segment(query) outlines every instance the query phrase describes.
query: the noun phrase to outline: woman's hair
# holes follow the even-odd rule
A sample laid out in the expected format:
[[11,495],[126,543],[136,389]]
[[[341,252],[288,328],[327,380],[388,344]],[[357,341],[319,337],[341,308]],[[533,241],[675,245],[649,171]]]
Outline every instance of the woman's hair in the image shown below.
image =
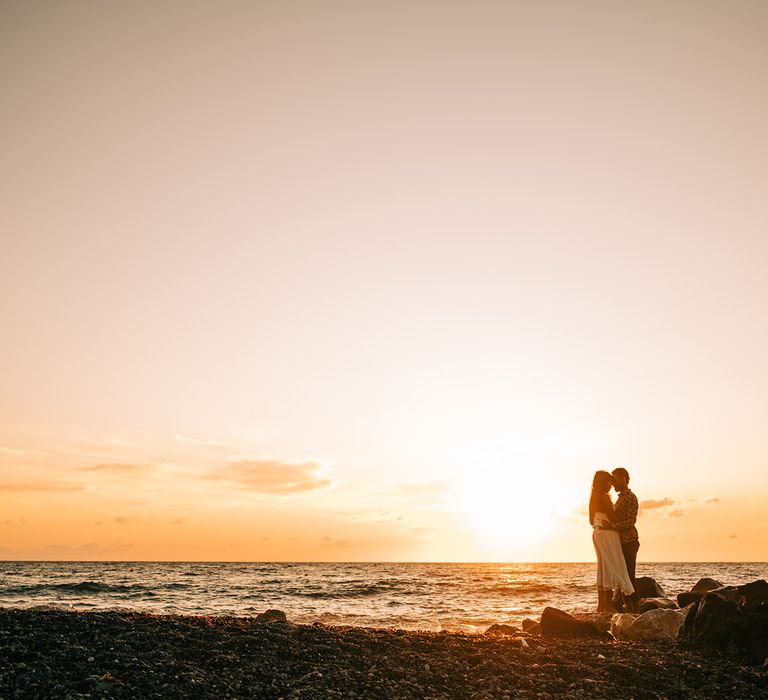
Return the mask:
[[609,472],[602,470],[597,470],[594,475],[589,503],[589,520],[590,524],[594,524],[594,514],[599,511],[601,497],[609,491],[612,483],[612,476]]

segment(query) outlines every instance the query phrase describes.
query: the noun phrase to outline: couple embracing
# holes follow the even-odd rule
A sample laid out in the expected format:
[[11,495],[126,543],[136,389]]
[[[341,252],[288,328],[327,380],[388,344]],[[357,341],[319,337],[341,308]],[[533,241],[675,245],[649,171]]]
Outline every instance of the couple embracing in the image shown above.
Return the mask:
[[[597,556],[598,612],[614,612],[612,600],[613,590],[617,588],[623,592],[627,610],[631,612],[639,612],[639,599],[635,590],[635,580],[636,560],[639,547],[639,538],[635,524],[638,512],[638,500],[629,488],[629,475],[626,469],[619,467],[611,472],[597,471],[594,476],[589,506],[589,517],[593,530],[593,541]],[[618,495],[617,502],[613,503],[609,492],[612,487]]]

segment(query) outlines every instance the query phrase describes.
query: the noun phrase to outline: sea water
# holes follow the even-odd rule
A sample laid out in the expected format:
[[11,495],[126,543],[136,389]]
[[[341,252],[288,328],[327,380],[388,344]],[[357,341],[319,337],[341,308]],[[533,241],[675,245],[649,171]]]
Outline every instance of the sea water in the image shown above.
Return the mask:
[[[431,630],[479,632],[494,623],[518,623],[525,617],[537,617],[547,605],[571,612],[590,611],[596,607],[595,563],[294,563],[214,562],[132,562],[0,561],[0,607],[58,606],[78,610],[130,610],[165,614],[230,615],[251,616],[270,608],[282,609],[292,622]],[[637,576],[652,576],[670,597],[687,590],[701,577],[709,576],[727,584],[739,584],[768,577],[768,563],[638,563]]]

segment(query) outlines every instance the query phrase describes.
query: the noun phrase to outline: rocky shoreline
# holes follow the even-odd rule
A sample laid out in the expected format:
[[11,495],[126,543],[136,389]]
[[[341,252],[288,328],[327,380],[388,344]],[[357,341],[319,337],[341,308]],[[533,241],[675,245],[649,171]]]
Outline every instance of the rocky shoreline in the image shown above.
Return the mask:
[[502,628],[483,635],[291,624],[280,614],[256,617],[172,616],[125,612],[71,612],[53,609],[0,609],[0,698],[272,698],[464,698],[477,700],[495,698],[768,698],[768,668],[719,655],[707,656],[673,642],[620,642],[605,638],[559,639]]

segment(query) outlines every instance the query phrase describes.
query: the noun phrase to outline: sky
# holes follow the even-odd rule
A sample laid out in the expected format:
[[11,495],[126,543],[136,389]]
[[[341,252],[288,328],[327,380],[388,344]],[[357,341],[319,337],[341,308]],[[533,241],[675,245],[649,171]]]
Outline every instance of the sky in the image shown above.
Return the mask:
[[768,80],[768,4],[743,0],[616,3],[599,1],[355,2],[181,1],[118,3],[3,0],[0,14],[0,559],[401,561],[591,561],[595,557],[585,509],[594,470],[625,465],[641,502],[639,561],[768,561],[768,369]]

